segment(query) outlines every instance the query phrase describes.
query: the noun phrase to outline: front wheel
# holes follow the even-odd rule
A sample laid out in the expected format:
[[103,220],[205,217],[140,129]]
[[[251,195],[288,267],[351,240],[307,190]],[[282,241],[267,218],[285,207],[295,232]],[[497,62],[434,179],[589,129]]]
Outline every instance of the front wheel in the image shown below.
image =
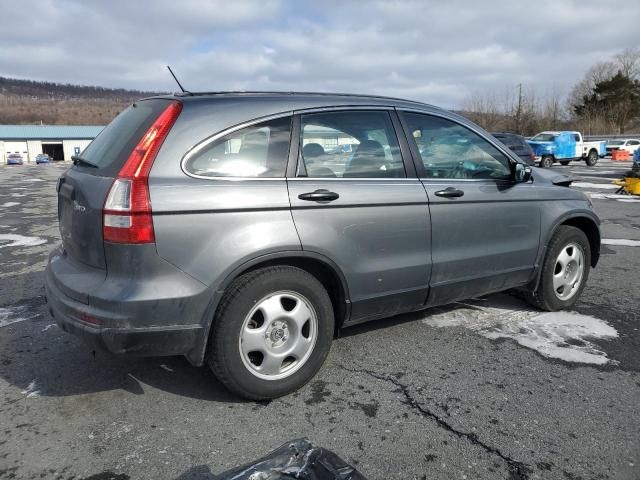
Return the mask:
[[585,161],[588,166],[594,166],[597,164],[599,157],[598,152],[594,150],[591,150],[588,155]]
[[553,157],[548,155],[546,155],[541,158],[540,163],[540,167],[543,168],[550,168],[553,164]]
[[591,258],[590,244],[584,232],[578,228],[562,225],[554,233],[548,246],[542,268],[538,285],[535,291],[528,296],[528,300],[535,306],[543,310],[552,311],[567,309],[574,305],[584,288],[589,275]]
[[305,384],[319,371],[329,352],[334,332],[334,314],[331,301],[325,288],[313,275],[299,268],[288,266],[273,266],[254,271],[237,278],[226,291],[214,320],[210,344],[207,354],[207,362],[216,376],[229,390],[242,397],[253,400],[265,400],[279,397],[295,391]]

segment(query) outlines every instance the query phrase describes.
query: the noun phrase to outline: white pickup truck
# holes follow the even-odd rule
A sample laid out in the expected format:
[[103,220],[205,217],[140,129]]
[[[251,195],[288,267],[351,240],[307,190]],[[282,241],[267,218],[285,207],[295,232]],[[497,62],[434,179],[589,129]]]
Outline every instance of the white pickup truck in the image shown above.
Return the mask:
[[588,166],[593,166],[597,164],[599,158],[605,157],[606,151],[606,141],[584,141],[581,133],[576,131],[545,131],[536,135],[527,141],[533,150],[540,167],[545,168],[551,167],[554,162],[559,162],[563,165],[567,165],[573,160],[584,160]]

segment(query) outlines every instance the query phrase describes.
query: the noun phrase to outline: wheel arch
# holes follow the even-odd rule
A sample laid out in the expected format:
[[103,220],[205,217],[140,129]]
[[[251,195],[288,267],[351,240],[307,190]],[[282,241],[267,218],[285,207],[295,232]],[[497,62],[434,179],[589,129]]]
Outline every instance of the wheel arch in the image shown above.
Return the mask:
[[231,282],[240,276],[252,271],[270,266],[285,265],[296,267],[306,271],[314,276],[324,286],[328,293],[334,309],[336,332],[340,329],[350,314],[350,304],[348,287],[345,276],[337,264],[324,255],[303,251],[296,251],[265,255],[244,264],[232,272],[225,280],[223,289],[227,287]]
[[543,246],[540,250],[538,259],[536,263],[536,271],[531,281],[526,288],[533,291],[537,289],[542,271],[542,267],[548,244],[551,239],[559,227],[565,225],[574,227],[583,231],[587,237],[591,250],[591,266],[596,267],[600,256],[600,243],[601,237],[598,220],[586,211],[584,212],[578,212],[570,213],[557,219],[552,228],[549,229],[549,234],[544,240]]
[[586,216],[573,216],[564,220],[555,227],[553,231],[555,232],[559,226],[565,225],[577,228],[583,231],[589,241],[591,252],[591,267],[596,267],[600,256],[601,237],[599,228],[596,222],[592,219]]
[[334,310],[336,334],[349,317],[351,309],[350,297],[346,278],[337,264],[325,256],[314,252],[293,250],[287,251],[273,252],[255,257],[237,266],[227,274],[223,280],[212,293],[211,302],[201,321],[203,327],[198,342],[187,356],[188,360],[196,366],[201,366],[204,362],[205,354],[209,344],[210,331],[221,299],[229,285],[238,277],[251,271],[269,266],[282,265],[294,266],[303,269],[316,277],[328,291]]

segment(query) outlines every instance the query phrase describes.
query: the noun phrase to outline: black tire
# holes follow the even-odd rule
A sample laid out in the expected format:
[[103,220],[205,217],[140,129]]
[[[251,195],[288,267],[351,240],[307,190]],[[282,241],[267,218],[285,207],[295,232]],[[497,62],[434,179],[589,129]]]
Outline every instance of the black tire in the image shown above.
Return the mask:
[[[533,291],[526,294],[526,298],[532,305],[543,310],[550,311],[555,311],[567,309],[573,306],[581,294],[587,282],[590,270],[591,260],[590,244],[584,232],[578,228],[562,225],[557,228],[548,244],[537,288]],[[562,300],[557,296],[553,286],[553,277],[556,266],[556,260],[561,251],[571,243],[577,244],[581,247],[584,254],[584,269],[580,285],[575,293],[571,297],[566,300]]]
[[585,161],[587,166],[591,166],[590,167],[594,166],[598,163],[599,157],[598,152],[595,150],[590,150],[590,151]]
[[540,167],[543,168],[548,168],[552,167],[554,161],[552,156],[548,155],[546,155],[541,158],[540,163]]
[[[272,266],[252,271],[236,279],[226,290],[213,321],[212,330],[206,360],[216,377],[232,392],[244,398],[252,400],[264,400],[276,398],[296,391],[313,378],[320,369],[329,353],[334,333],[334,315],[332,303],[325,288],[314,276],[304,270],[290,266]],[[243,362],[239,347],[240,333],[246,318],[256,303],[273,293],[279,291],[291,291],[303,296],[315,311],[317,322],[317,338],[311,354],[298,370],[284,378],[275,380],[262,379],[254,375]]]
[[567,161],[560,161],[560,163],[562,166],[566,166],[570,164],[570,160],[565,160]]

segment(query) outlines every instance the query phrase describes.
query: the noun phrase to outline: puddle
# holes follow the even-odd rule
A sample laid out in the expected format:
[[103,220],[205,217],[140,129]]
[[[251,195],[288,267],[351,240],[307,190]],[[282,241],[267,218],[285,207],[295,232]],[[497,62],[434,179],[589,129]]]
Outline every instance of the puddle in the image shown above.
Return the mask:
[[595,339],[611,339],[619,337],[617,331],[605,322],[597,318],[568,311],[558,312],[542,312],[531,308],[518,299],[507,295],[497,295],[485,300],[473,300],[440,310],[422,320],[426,324],[437,328],[456,327],[464,327],[490,339],[511,339],[523,346],[536,351],[545,357],[554,358],[569,362],[603,365],[611,361],[603,351],[589,341]]
[[[34,246],[41,245],[47,242],[46,240],[38,237],[29,237],[21,235],[15,234],[0,234],[0,248],[9,247],[25,246],[29,247]],[[10,243],[3,243],[8,242]]]
[[6,208],[16,206],[21,204],[18,202],[5,202],[4,204],[0,205],[0,207],[4,207]]
[[640,242],[639,240],[617,239],[606,239],[606,238],[601,240],[601,243],[605,245],[611,245],[626,246],[635,247],[640,246]]

